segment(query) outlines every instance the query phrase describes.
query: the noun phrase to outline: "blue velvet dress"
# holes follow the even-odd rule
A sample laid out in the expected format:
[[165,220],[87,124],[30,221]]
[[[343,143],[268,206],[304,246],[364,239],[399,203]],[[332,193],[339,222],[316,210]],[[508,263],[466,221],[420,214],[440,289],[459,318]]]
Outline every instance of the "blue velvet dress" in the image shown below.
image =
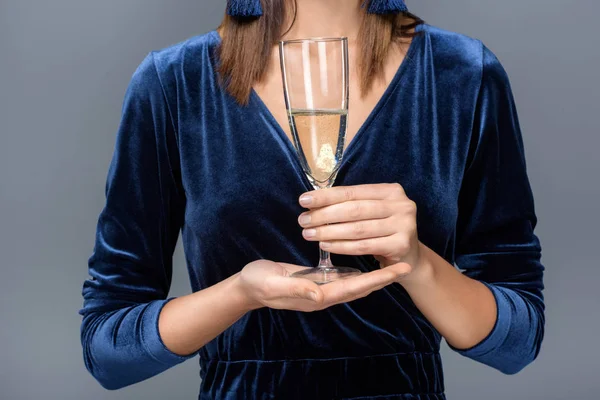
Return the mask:
[[[192,289],[197,291],[215,284],[257,259],[266,259],[310,266],[317,262],[318,244],[304,240],[297,218],[303,210],[297,201],[300,194],[312,189],[297,161],[292,144],[254,91],[247,106],[238,105],[219,85],[215,70],[215,49],[221,40],[215,31],[149,54],[134,73],[124,101],[115,150],[107,180],[105,205],[99,217],[94,250],[89,260],[90,279],[84,281],[81,336],[85,363],[91,374],[108,390],[138,383],[197,355],[201,369],[200,399],[444,399],[443,370],[439,352],[441,336],[420,312],[401,285],[395,284],[356,301],[311,314],[264,308],[251,312],[197,352],[184,358],[169,351],[162,342],[157,329],[158,314],[167,301],[172,273],[172,254],[181,231]],[[537,358],[544,331],[543,268],[539,241],[534,232],[536,218],[517,114],[507,74],[495,55],[479,41],[423,24],[388,89],[349,146],[335,185],[399,182],[418,206],[419,239],[470,277],[484,282],[494,292],[499,314],[492,333],[473,348],[452,350],[508,374],[516,373]],[[369,271],[379,267],[373,257],[332,255],[334,263]]]

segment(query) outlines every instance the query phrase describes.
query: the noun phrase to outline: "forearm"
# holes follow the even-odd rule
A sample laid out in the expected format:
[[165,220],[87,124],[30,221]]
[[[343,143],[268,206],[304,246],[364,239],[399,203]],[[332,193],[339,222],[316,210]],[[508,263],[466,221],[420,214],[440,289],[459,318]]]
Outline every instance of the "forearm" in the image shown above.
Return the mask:
[[[250,308],[239,293],[237,284],[239,274],[199,292],[171,300],[158,300],[132,305],[123,304],[122,308],[104,312],[100,311],[85,314],[82,326],[81,336],[86,367],[102,386],[108,389],[118,389],[152,377],[191,357],[195,352],[239,319]],[[90,308],[95,306],[90,303]]]
[[485,285],[478,281],[465,276],[453,266],[426,246],[422,245],[420,251],[423,262],[415,272],[414,276],[410,276],[400,282],[407,291],[416,305],[423,314],[440,333],[450,345],[458,349],[467,349],[481,342],[492,330],[496,321],[497,311],[496,302],[492,293]]
[[215,285],[196,293],[174,299],[165,305],[160,315],[158,324],[161,337],[166,347],[175,354],[187,355],[195,352],[220,334],[232,325],[251,309],[250,305],[241,293],[238,284],[239,275],[237,274]]

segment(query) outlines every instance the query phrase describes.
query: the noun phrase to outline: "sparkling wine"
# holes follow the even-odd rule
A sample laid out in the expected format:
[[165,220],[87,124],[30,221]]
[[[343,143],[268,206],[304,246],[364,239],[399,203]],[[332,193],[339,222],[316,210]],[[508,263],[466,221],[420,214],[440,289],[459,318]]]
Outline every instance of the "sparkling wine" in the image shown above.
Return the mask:
[[320,187],[325,186],[333,180],[342,157],[347,119],[347,110],[340,110],[314,109],[310,110],[302,109],[291,109],[290,123],[297,142],[300,146],[300,153],[304,163],[307,174],[314,184]]

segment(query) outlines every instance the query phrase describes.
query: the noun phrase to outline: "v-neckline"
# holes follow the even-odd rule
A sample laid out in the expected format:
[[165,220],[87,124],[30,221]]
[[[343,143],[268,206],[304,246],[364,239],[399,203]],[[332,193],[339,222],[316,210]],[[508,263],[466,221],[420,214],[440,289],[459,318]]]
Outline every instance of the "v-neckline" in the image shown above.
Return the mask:
[[[413,37],[405,56],[398,68],[389,84],[386,88],[365,120],[359,128],[353,138],[347,145],[337,171],[341,171],[342,168],[351,157],[358,147],[360,141],[365,135],[365,133],[374,120],[379,117],[380,113],[395,90],[405,76],[405,72],[412,63],[412,57],[423,35],[422,29],[424,24],[420,24],[415,29],[415,33],[420,33]],[[295,164],[302,176],[305,177],[303,170],[294,145],[279,122],[277,120],[272,112],[266,105],[253,87],[250,93],[250,101],[254,101],[256,106],[268,120],[276,132],[278,140],[285,143],[285,148],[291,158],[295,160]],[[219,42],[221,38],[217,31],[213,31],[217,36]],[[305,183],[312,187],[306,177]]]

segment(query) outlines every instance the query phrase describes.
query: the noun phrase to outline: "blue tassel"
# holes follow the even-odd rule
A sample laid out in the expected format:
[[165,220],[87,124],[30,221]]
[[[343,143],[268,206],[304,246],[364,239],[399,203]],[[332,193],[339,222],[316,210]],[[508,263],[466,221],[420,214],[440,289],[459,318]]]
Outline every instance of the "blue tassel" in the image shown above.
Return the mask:
[[368,13],[375,14],[391,14],[408,11],[407,7],[403,0],[371,0],[369,6]]
[[227,15],[234,17],[259,17],[263,15],[262,6],[260,0],[228,0],[227,11]]

